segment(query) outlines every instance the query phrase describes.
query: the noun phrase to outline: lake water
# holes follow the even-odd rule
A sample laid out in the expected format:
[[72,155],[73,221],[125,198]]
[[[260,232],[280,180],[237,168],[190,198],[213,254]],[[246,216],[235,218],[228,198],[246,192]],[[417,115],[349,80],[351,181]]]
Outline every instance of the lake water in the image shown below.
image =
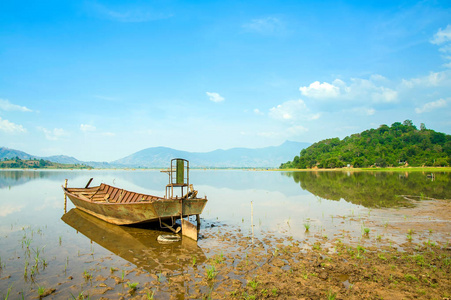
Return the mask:
[[[114,277],[108,277],[110,273],[143,283],[145,281],[156,283],[166,280],[175,274],[189,272],[191,266],[206,265],[209,258],[218,253],[228,253],[227,245],[213,236],[220,231],[245,237],[305,240],[338,235],[345,231],[350,236],[361,236],[361,224],[354,219],[369,215],[373,209],[395,209],[416,205],[407,199],[421,200],[430,198],[441,199],[451,199],[450,183],[451,173],[443,172],[428,173],[420,172],[373,173],[369,172],[283,172],[228,170],[190,170],[190,181],[201,197],[207,196],[209,201],[202,215],[201,237],[197,244],[184,238],[181,243],[165,245],[156,243],[156,237],[164,232],[155,229],[122,227],[111,225],[76,210],[69,200],[64,215],[64,196],[61,187],[68,178],[68,187],[84,187],[90,178],[94,178],[91,187],[103,183],[138,192],[163,196],[168,179],[166,175],[154,170],[48,170],[44,171],[24,170],[0,170],[0,297],[5,298],[9,290],[10,299],[38,297],[39,287],[52,287],[57,290],[47,299],[68,299],[87,292],[96,299],[102,295],[114,298],[122,292],[126,295],[127,288],[111,287]],[[190,286],[182,284],[177,295],[180,299],[189,292]],[[161,295],[172,295],[170,291],[161,290]],[[353,218],[354,222],[343,221],[345,216]],[[98,282],[106,283],[109,288],[102,289],[103,285]]]

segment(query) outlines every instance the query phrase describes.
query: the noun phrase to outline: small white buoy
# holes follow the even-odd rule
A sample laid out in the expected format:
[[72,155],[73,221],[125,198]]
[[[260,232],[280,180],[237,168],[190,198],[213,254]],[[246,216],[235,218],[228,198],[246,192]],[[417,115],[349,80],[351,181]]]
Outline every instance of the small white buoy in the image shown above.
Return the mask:
[[181,240],[181,237],[177,235],[160,235],[157,237],[157,241],[162,243],[166,243],[177,242]]

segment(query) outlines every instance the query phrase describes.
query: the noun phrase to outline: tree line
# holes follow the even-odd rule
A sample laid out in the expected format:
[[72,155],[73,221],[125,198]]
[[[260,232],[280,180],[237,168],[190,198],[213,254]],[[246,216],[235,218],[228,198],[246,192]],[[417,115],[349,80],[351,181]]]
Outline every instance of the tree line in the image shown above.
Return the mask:
[[0,168],[82,168],[80,169],[89,168],[93,168],[83,164],[80,165],[76,164],[67,164],[55,163],[47,160],[34,158],[32,159],[21,159],[17,156],[14,158],[4,158],[3,161],[0,161]]
[[316,168],[340,168],[349,166],[354,168],[375,167],[392,167],[408,165],[413,166],[451,166],[451,136],[429,129],[422,123],[419,130],[410,120],[406,120],[402,123],[396,122],[389,126],[383,124],[377,129],[371,129],[348,136],[341,140],[337,138],[326,139],[316,143],[302,150],[299,156],[295,156],[293,160],[280,165],[280,169],[295,168],[299,169]]

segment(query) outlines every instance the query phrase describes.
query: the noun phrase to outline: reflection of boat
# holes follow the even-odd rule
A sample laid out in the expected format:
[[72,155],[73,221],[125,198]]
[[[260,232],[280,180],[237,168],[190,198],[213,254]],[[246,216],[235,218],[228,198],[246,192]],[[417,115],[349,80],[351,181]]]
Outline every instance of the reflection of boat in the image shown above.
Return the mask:
[[[119,225],[126,225],[158,221],[165,225],[164,221],[170,220],[173,227],[175,219],[182,218],[182,231],[186,225],[187,231],[195,232],[193,225],[185,221],[183,217],[192,215],[196,215],[198,220],[207,202],[206,198],[197,198],[197,193],[189,183],[189,161],[182,159],[172,159],[170,170],[164,171],[169,174],[169,183],[166,187],[166,196],[160,197],[127,191],[119,188],[104,184],[96,187],[89,187],[91,180],[88,183],[85,188],[71,188],[63,187],[65,193],[76,207],[107,222]],[[174,188],[181,188],[181,192],[180,196],[174,193]],[[197,240],[197,231],[193,238]]]
[[192,264],[193,256],[200,263],[206,260],[205,255],[200,247],[195,242],[190,239],[184,238],[179,242],[168,244],[161,244],[157,242],[157,236],[162,233],[161,231],[151,230],[126,226],[119,226],[107,223],[80,210],[74,208],[65,214],[61,218],[64,222],[96,243],[133,264],[146,270],[151,273],[168,269],[174,271],[178,270],[183,271],[183,266]]

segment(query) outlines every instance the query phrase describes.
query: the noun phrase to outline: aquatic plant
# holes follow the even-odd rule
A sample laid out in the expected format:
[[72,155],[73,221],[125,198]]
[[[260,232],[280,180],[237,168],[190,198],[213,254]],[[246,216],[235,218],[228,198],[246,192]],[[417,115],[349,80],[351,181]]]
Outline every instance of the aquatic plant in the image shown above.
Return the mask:
[[12,285],[8,288],[7,293],[5,299],[6,300],[9,298],[9,295],[11,291],[12,287]]
[[368,236],[370,231],[370,228],[364,227],[363,230],[363,234],[366,236]]
[[412,229],[408,229],[408,234],[412,235],[414,232],[414,230]]
[[407,234],[407,239],[410,243],[412,240],[412,235],[411,234]]
[[38,292],[39,296],[42,296],[43,295],[45,291],[45,287],[42,286],[38,286]]
[[363,246],[359,245],[357,245],[356,249],[359,251],[366,252],[365,248]]
[[378,256],[380,259],[385,260],[387,259],[383,253],[379,253]]
[[260,282],[259,283],[255,277],[254,279],[248,282],[247,285],[251,287],[254,291],[256,290]]
[[92,274],[91,274],[85,270],[84,269],[83,276],[85,279],[86,280],[88,280],[92,278]]
[[334,292],[331,290],[329,290],[327,295],[327,299],[330,300],[335,300],[336,298],[336,293],[332,293]]
[[24,277],[27,277],[28,275],[28,267],[29,263],[26,259],[24,269]]
[[215,278],[217,276],[218,272],[217,272],[215,267],[213,264],[211,267],[207,269],[207,280],[211,280]]
[[304,223],[305,231],[308,232],[310,228],[310,224],[308,223]]
[[136,291],[137,288],[139,284],[139,282],[134,282],[132,283],[128,282],[127,284],[129,288],[129,291],[132,292]]
[[146,291],[146,296],[148,300],[153,300],[154,298],[154,291]]

